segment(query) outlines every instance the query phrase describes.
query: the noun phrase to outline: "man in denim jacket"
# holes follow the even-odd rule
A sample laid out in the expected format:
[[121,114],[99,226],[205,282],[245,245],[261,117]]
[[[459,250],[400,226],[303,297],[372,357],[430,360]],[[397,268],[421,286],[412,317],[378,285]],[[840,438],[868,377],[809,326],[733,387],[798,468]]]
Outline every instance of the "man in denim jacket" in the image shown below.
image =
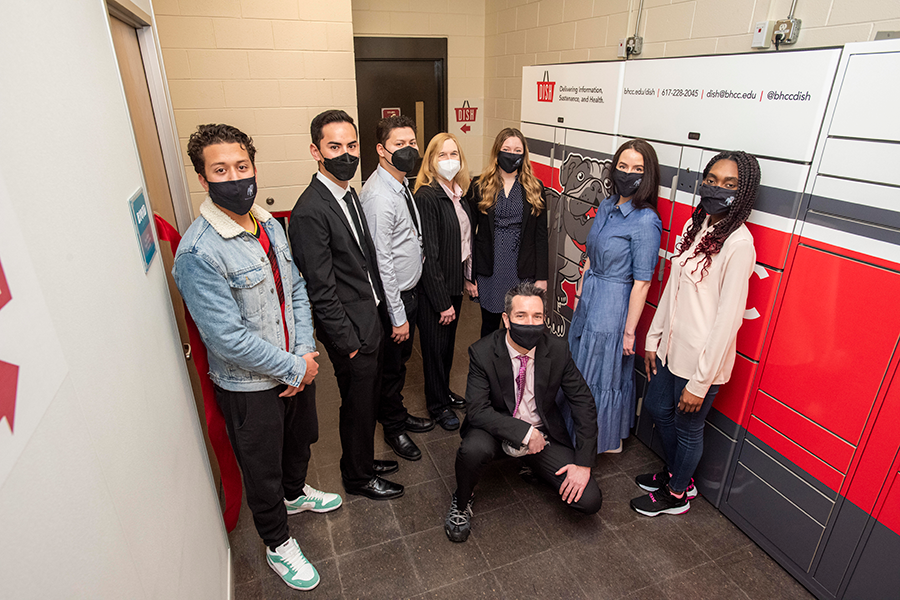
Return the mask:
[[283,229],[266,211],[253,203],[256,195],[255,147],[249,136],[229,125],[200,125],[188,142],[188,152],[200,181],[209,196],[200,207],[200,215],[185,233],[175,258],[173,277],[207,348],[211,377],[234,452],[242,471],[247,500],[259,534],[266,545],[266,561],[292,589],[310,590],[318,584],[320,577],[289,533],[287,515],[304,511],[329,512],[343,503],[339,495],[320,492],[305,483],[311,446],[318,438],[314,378],[318,370],[309,301],[304,280],[293,262]]

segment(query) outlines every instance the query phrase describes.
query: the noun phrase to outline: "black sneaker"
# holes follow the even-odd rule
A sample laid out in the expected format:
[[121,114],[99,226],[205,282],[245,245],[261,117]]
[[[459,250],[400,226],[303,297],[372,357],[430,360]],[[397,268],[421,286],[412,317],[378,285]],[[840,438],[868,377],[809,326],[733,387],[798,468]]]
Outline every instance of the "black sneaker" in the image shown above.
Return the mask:
[[471,523],[471,519],[473,515],[472,507],[473,499],[470,499],[463,511],[458,508],[457,500],[454,493],[451,502],[451,506],[449,511],[445,518],[445,532],[448,538],[453,542],[461,543],[466,541],[470,533]]
[[[636,484],[645,491],[654,492],[664,487],[670,482],[670,476],[668,471],[665,467],[661,472],[657,473],[639,475],[635,477]],[[688,499],[694,499],[698,494],[692,477],[686,491]]]
[[673,496],[667,486],[664,486],[658,490],[634,499],[630,501],[631,508],[640,514],[651,517],[653,517],[663,513],[676,515],[686,513],[691,507],[686,494],[679,498]]

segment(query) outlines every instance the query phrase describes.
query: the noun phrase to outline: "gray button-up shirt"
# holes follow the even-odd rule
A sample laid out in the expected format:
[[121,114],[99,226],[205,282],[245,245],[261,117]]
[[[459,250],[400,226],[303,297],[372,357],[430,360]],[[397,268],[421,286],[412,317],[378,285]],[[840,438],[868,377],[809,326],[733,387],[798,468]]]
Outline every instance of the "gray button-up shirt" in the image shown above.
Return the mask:
[[[407,179],[400,183],[380,165],[369,178],[360,193],[360,199],[376,249],[377,261],[391,321],[396,328],[408,321],[400,293],[415,288],[421,276],[423,257],[421,239],[407,205],[404,188],[409,184]],[[413,202],[416,219],[421,223],[417,208]]]

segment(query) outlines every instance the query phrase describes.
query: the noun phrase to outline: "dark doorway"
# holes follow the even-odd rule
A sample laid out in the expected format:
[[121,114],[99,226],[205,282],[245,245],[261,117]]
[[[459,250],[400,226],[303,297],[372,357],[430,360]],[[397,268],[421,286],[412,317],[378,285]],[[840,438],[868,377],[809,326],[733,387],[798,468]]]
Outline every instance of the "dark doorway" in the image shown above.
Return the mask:
[[364,182],[377,167],[375,128],[385,108],[396,108],[417,122],[419,147],[422,154],[432,136],[447,129],[447,38],[374,38],[356,37],[354,41],[361,158],[361,174]]

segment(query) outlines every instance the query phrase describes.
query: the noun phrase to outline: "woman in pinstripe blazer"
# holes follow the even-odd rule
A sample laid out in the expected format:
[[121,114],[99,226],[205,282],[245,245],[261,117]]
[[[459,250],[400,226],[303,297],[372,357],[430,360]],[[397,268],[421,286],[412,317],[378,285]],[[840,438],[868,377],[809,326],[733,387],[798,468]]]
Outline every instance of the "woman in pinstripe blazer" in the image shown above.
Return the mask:
[[465,279],[471,278],[472,250],[472,224],[468,206],[462,199],[470,183],[468,167],[458,142],[452,134],[440,133],[431,140],[424,154],[423,163],[416,182],[415,198],[422,221],[425,262],[420,283],[420,304],[418,316],[425,382],[426,405],[431,416],[447,431],[459,428],[459,420],[450,405],[449,379],[454,352],[455,338]]

